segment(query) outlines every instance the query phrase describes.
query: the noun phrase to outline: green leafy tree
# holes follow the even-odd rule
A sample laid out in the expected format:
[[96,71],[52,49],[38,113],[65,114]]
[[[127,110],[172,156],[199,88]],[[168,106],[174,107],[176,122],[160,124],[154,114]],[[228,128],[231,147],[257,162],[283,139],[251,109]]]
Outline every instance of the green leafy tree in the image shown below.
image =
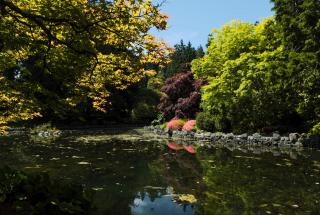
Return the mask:
[[233,130],[237,132],[252,130],[266,126],[282,124],[289,124],[299,120],[296,118],[297,99],[298,97],[294,87],[288,81],[292,75],[286,68],[286,62],[287,56],[280,39],[278,27],[272,18],[264,20],[262,23],[255,25],[244,22],[234,21],[226,25],[221,30],[214,30],[206,56],[202,58],[193,61],[193,70],[196,76],[208,78],[210,84],[204,87],[204,94],[202,98],[202,105],[205,111],[211,114],[217,124],[230,124]]
[[299,96],[299,104],[298,111],[307,122],[310,128],[320,122],[320,85],[320,69],[319,65],[320,59],[320,2],[317,0],[305,0],[301,1],[295,0],[271,0],[274,4],[275,18],[281,29],[281,34],[282,42],[288,54],[288,66],[287,68],[292,74],[291,80]]
[[0,128],[13,121],[29,119],[36,116],[52,114],[60,118],[65,117],[68,112],[77,110],[80,105],[88,105],[99,111],[106,111],[110,95],[109,88],[125,89],[129,86],[140,81],[149,72],[144,69],[147,64],[161,64],[166,61],[169,51],[164,42],[158,41],[148,33],[153,26],[162,31],[167,27],[166,16],[161,13],[158,6],[153,4],[151,0],[131,1],[122,0],[102,1],[73,0],[69,1],[59,0],[55,1],[41,0],[0,0],[0,119]]

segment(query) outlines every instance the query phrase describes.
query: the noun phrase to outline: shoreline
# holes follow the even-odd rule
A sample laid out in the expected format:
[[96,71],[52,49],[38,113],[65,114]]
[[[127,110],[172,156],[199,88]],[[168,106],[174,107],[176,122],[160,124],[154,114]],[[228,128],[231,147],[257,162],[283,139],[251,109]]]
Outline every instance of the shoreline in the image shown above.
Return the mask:
[[258,133],[251,134],[245,133],[240,135],[236,135],[232,133],[228,133],[216,132],[217,133],[205,132],[182,131],[176,130],[171,131],[168,129],[164,129],[152,126],[147,126],[143,128],[156,134],[161,136],[165,136],[169,137],[171,133],[172,138],[182,139],[186,140],[195,141],[206,141],[225,144],[226,143],[231,143],[239,145],[267,146],[284,147],[304,148],[303,147],[319,148],[320,144],[319,137],[315,135],[304,137],[298,133],[291,133],[287,135],[281,135],[277,132],[274,132],[269,135]]

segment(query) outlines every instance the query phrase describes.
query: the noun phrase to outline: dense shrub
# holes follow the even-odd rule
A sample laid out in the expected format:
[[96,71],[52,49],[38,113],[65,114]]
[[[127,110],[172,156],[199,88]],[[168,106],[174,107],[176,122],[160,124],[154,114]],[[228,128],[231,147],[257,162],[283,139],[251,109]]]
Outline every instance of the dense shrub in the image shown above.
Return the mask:
[[314,135],[319,135],[320,137],[320,123],[317,124],[313,127],[309,133],[309,134]]
[[202,113],[198,113],[196,119],[196,124],[197,128],[201,129],[202,130],[211,132],[215,131],[215,122],[212,115],[208,113],[204,112],[200,112]]
[[186,122],[185,120],[179,119],[173,119],[167,123],[167,128],[173,130],[182,130],[183,127]]
[[134,122],[150,122],[157,117],[157,111],[155,106],[151,104],[148,104],[144,102],[139,102],[141,103],[136,104],[132,110],[132,118]]
[[180,73],[166,80],[165,85],[161,89],[161,91],[166,94],[160,98],[160,103],[158,106],[159,110],[163,113],[166,119],[170,119],[174,117],[183,118],[194,118],[196,113],[200,111],[199,106],[201,99],[200,88],[207,82],[204,80],[194,80],[193,75],[190,71],[186,73]]
[[196,120],[190,120],[186,122],[183,127],[182,130],[187,131],[191,131],[195,130],[196,122]]
[[140,89],[133,93],[131,97],[133,105],[131,113],[131,117],[134,123],[135,122],[140,123],[142,122],[149,123],[155,119],[157,118],[158,113],[157,106],[160,100],[160,92],[157,91],[153,89],[144,88],[140,88]]

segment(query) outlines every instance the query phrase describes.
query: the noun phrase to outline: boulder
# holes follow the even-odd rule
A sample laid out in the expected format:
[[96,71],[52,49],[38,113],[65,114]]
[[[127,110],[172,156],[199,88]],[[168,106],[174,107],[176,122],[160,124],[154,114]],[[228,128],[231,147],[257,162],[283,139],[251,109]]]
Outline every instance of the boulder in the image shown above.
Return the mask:
[[300,135],[297,133],[290,133],[289,135],[289,139],[291,142],[295,142],[299,139]]

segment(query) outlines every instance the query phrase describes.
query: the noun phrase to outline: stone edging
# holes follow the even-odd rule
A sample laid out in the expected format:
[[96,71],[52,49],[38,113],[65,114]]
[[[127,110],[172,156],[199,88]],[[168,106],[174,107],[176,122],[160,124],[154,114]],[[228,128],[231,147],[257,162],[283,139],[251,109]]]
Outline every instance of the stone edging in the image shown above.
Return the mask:
[[286,136],[281,136],[279,133],[275,132],[268,136],[263,135],[259,133],[250,134],[244,133],[246,134],[236,135],[232,133],[219,133],[203,132],[181,131],[171,131],[168,129],[163,129],[156,127],[152,126],[148,126],[143,128],[158,135],[163,135],[174,138],[193,140],[226,143],[233,143],[241,145],[269,146],[294,147],[319,147],[320,143],[319,141],[319,137],[315,135],[304,138],[298,133],[291,133]]

